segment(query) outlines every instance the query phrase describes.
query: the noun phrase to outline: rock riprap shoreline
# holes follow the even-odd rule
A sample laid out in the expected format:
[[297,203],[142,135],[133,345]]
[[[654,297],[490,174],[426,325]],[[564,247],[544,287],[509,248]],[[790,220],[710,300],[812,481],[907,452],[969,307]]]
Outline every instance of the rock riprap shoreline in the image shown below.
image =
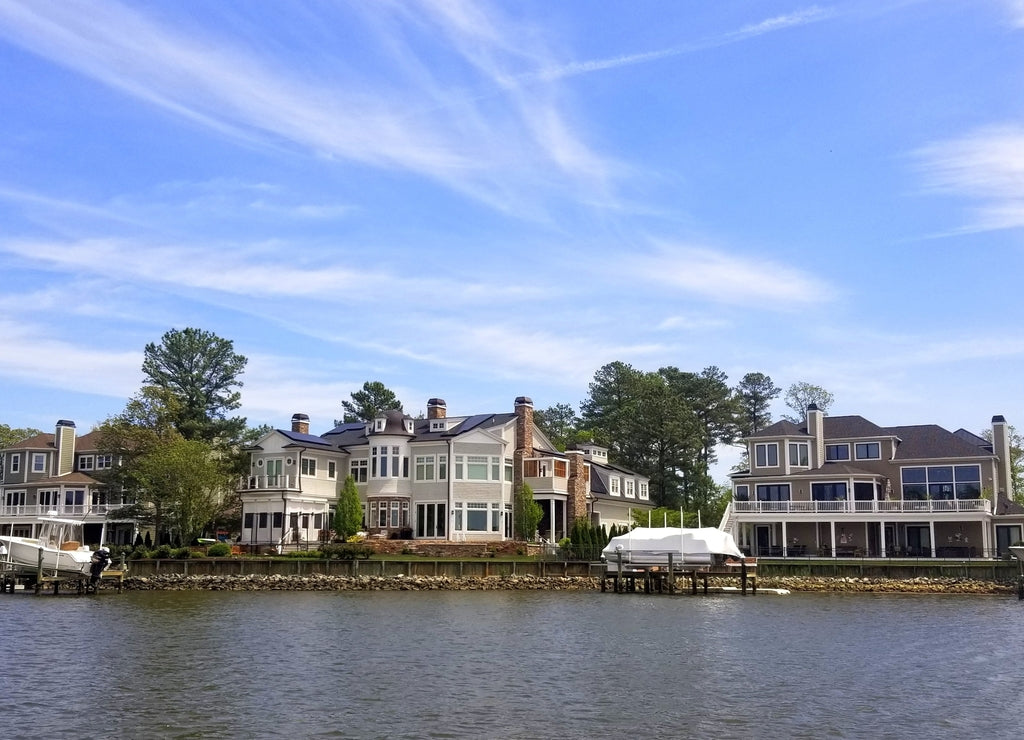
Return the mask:
[[[302,576],[254,575],[216,576],[175,574],[144,577],[129,577],[124,580],[124,590],[297,591],[477,591],[543,590],[554,591],[592,591],[600,589],[600,579],[592,577],[543,577],[524,575],[455,578],[442,576],[334,576],[317,574]],[[955,578],[928,578],[898,579],[874,578],[762,577],[758,579],[758,588],[784,589],[794,592],[932,593],[977,594],[1003,594],[1016,592],[1015,583]],[[737,587],[736,579],[709,579],[710,587]],[[678,584],[681,591],[688,591],[689,581],[681,579]]]

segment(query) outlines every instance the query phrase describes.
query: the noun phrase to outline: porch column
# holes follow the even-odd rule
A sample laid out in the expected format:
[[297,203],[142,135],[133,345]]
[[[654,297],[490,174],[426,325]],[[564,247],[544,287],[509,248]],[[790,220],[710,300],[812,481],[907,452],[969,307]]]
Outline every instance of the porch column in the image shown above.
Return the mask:
[[885,537],[885,525],[884,520],[879,522],[880,534],[880,556],[883,558],[887,557],[887,551]]
[[992,541],[993,532],[991,527],[988,522],[981,522],[982,540],[982,546],[981,557],[996,557],[995,547]]
[[931,550],[931,557],[934,558],[936,557],[936,548],[934,520],[930,521],[929,522],[930,546]]
[[556,542],[555,537],[556,530],[555,509],[555,504],[554,499],[549,499],[549,518],[550,526],[549,537],[551,542]]
[[783,519],[781,523],[782,525],[782,543],[783,547],[782,551],[783,557],[788,556],[788,545],[787,526],[787,522]]
[[836,556],[836,539],[835,522],[836,521],[832,520],[829,522],[830,526],[830,547],[832,550],[832,557],[835,558]]

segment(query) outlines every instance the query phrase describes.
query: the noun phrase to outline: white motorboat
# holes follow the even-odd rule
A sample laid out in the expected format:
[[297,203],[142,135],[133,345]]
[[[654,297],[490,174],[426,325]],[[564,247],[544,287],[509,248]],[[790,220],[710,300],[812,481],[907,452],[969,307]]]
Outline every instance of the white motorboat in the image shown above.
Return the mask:
[[93,553],[82,541],[82,521],[52,517],[39,517],[39,536],[34,538],[0,534],[0,544],[8,551],[0,559],[6,565],[14,570],[35,572],[40,564],[40,552],[42,555],[42,568],[46,575],[81,576],[90,574],[90,567]]
[[637,527],[625,534],[612,538],[602,552],[602,557],[611,567],[620,562],[626,565],[647,567],[668,565],[671,553],[673,566],[724,564],[727,558],[742,562],[744,556],[729,533],[711,527],[699,528],[676,528],[672,527],[654,528]]

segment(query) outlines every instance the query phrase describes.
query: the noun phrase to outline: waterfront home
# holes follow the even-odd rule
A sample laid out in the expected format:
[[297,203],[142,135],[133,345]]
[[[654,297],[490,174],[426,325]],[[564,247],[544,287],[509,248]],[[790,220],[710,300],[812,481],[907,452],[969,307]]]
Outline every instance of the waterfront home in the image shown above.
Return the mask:
[[343,423],[321,435],[310,434],[307,415],[294,414],[290,428],[270,431],[251,448],[250,473],[241,485],[242,519],[241,543],[253,545],[314,542],[329,535],[333,511],[346,475],[353,476],[363,505],[364,527],[372,537],[478,542],[512,540],[514,493],[525,482],[545,513],[537,531],[542,538],[555,542],[566,534],[576,520],[584,516],[597,525],[627,524],[632,509],[650,509],[648,478],[609,462],[606,449],[592,444],[561,453],[533,423],[533,400],[519,396],[512,411],[449,417],[444,399],[428,400],[426,418],[416,419],[400,411],[385,411],[369,422]]
[[813,404],[808,407],[803,425],[782,420],[744,439],[750,468],[731,475],[733,499],[721,523],[745,550],[757,556],[980,557],[1003,556],[1011,544],[1021,540],[1024,527],[1024,507],[1013,502],[1008,426],[1003,416],[993,416],[991,441],[962,429],[952,433],[936,425],[881,427],[860,416],[828,417]]
[[23,440],[0,452],[0,533],[21,537],[37,537],[40,525],[38,517],[50,514],[83,522],[86,544],[131,544],[138,529],[134,520],[112,520],[108,515],[126,505],[119,490],[105,484],[97,477],[117,463],[110,454],[101,453],[97,448],[97,432],[77,436],[74,421],[58,420],[53,434],[45,433]]

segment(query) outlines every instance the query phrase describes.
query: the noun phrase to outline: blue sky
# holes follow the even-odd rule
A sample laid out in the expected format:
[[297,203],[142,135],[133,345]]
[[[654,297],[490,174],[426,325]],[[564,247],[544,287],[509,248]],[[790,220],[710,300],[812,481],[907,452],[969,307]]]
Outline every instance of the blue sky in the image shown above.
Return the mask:
[[643,369],[721,367],[734,383],[751,370],[769,374],[780,387],[807,380],[834,393],[833,414],[860,414],[880,424],[935,423],[981,431],[996,412],[1024,428],[1022,302],[1024,202],[1024,2],[655,3],[487,2],[0,2],[0,423],[46,429],[66,417],[85,429],[119,411],[140,386],[143,347],[171,328],[200,327],[232,340],[247,358],[242,411],[252,424],[284,426],[295,411],[310,414],[313,431],[325,431],[364,380],[383,380],[414,414],[439,395],[453,414],[511,410],[514,397],[529,394],[539,408],[562,402],[579,405],[597,368],[617,359]]

